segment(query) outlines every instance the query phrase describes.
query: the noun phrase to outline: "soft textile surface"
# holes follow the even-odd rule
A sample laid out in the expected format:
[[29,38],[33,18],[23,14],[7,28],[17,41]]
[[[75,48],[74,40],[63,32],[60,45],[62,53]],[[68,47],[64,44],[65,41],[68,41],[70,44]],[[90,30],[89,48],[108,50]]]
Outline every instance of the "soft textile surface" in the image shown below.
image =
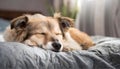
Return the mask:
[[25,46],[25,45],[19,43],[5,42],[0,42],[0,69],[120,69],[120,40],[115,38],[111,38],[107,37],[108,38],[103,37],[99,37],[95,36],[97,37],[92,37],[94,41],[96,44],[96,46],[91,48],[87,51],[82,51],[64,52],[57,52],[47,51],[40,48],[34,47]]

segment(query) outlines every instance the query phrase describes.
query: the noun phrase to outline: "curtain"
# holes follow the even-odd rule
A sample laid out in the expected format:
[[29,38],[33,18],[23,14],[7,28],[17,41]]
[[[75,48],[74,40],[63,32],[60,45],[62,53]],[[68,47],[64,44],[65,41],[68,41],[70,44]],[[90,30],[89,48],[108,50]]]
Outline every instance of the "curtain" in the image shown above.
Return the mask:
[[81,0],[54,0],[54,4],[53,2],[54,6],[53,4],[54,8],[55,13],[56,12],[60,12],[62,16],[70,17],[71,18],[75,19],[76,17],[76,16],[78,9],[78,3],[77,2]]
[[76,22],[75,24],[76,28],[80,29],[80,30],[85,32],[89,34],[90,35],[96,35],[109,36],[116,37],[120,37],[120,30],[119,32],[120,26],[120,0],[81,0],[81,4],[80,2],[81,5],[79,13],[77,15]]

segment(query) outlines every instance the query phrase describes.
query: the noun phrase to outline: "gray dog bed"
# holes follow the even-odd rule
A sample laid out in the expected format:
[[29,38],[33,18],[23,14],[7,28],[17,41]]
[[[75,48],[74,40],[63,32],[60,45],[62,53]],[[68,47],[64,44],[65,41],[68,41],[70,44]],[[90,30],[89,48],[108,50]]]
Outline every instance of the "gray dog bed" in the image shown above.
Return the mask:
[[0,42],[0,69],[120,69],[120,39],[107,37],[102,37],[94,36],[96,37],[92,37],[92,38],[96,44],[96,46],[92,47],[88,50],[87,51],[83,50],[81,51],[63,52],[54,52],[35,47],[30,47],[20,43],[10,42]]

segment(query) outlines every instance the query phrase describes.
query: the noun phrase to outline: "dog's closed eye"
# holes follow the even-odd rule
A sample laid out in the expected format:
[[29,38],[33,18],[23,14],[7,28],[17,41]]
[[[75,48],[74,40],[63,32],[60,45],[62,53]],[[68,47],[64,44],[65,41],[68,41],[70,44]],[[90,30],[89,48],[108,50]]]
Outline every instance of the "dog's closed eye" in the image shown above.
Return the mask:
[[57,35],[62,35],[62,33],[54,33]]
[[45,35],[47,34],[43,32],[39,33],[40,32],[36,33],[32,33],[32,35],[36,34]]
[[41,33],[38,34],[45,35],[46,35],[46,33],[43,32]]

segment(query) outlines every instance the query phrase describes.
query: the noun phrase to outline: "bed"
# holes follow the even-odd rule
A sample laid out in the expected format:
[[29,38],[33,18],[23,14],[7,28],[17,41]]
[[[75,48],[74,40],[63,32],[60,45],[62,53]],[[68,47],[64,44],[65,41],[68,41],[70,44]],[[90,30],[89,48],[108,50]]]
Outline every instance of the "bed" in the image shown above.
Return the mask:
[[0,69],[120,69],[120,39],[116,38],[108,37],[98,36],[94,36],[90,38],[92,38],[96,44],[94,47],[92,47],[88,50],[75,51],[69,52],[55,52],[47,50],[42,49],[37,47],[30,47],[20,43],[12,42],[0,42]]

